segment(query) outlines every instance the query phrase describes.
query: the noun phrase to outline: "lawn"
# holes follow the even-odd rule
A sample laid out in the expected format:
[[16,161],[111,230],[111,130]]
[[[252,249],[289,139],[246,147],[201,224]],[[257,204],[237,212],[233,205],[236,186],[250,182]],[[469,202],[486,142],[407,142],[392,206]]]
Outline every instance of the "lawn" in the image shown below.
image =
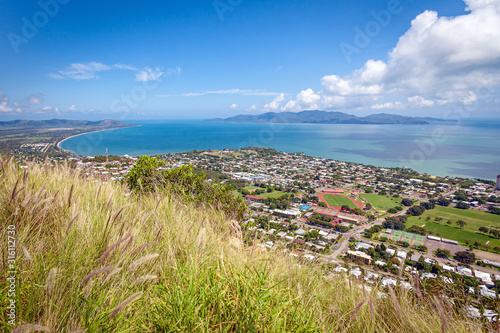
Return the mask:
[[256,194],[251,191],[259,189],[261,190],[265,190],[267,189],[256,186],[245,186],[247,187],[242,188],[251,192],[251,194],[255,195],[259,197],[268,198],[278,198],[285,194],[287,194],[287,192],[278,191],[274,191],[269,193],[265,192],[260,194]]
[[260,189],[263,190],[266,190],[260,187],[256,186],[251,185],[253,186],[246,186],[242,188],[249,191]]
[[357,207],[351,199],[340,195],[325,194],[327,195],[322,196],[329,206],[336,207],[343,207],[341,206],[346,205],[352,208],[357,208]]
[[370,202],[375,209],[380,210],[385,210],[385,211],[396,206],[396,205],[400,204],[402,199],[400,198],[396,198],[375,194],[368,194],[362,193],[361,196],[369,202]]
[[[425,224],[425,228],[435,233],[439,233],[441,237],[458,241],[465,246],[465,239],[473,241],[478,241],[484,244],[489,241],[488,245],[492,247],[500,246],[500,240],[483,234],[478,231],[479,227],[483,226],[487,227],[494,226],[500,226],[500,219],[498,216],[484,212],[470,209],[468,210],[463,210],[455,208],[437,206],[435,209],[426,211],[421,217],[409,217],[408,221],[406,224],[407,227],[414,225],[421,226]],[[463,220],[467,223],[462,230],[454,223],[459,219]],[[440,217],[444,219],[439,222],[434,221],[434,217]],[[453,224],[449,225],[446,222],[449,218]],[[429,216],[431,221],[424,220]]]
[[274,191],[269,193],[264,193],[257,195],[257,196],[265,198],[278,198],[285,194],[287,194],[286,192],[278,191]]

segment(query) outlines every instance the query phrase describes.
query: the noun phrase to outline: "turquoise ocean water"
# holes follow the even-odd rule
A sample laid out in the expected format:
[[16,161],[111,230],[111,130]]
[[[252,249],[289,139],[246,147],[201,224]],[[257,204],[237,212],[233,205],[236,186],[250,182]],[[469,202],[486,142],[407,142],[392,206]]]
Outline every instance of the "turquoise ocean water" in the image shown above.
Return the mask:
[[112,155],[147,155],[203,149],[241,148],[251,146],[268,147],[287,152],[302,152],[308,155],[378,166],[395,167],[406,166],[418,171],[441,176],[460,176],[474,178],[496,179],[496,175],[500,173],[500,120],[471,120],[454,123],[444,122],[433,123],[429,125],[361,125],[339,124],[289,124],[208,122],[201,120],[149,121],[138,120],[126,122],[142,126],[87,134],[68,139],[62,143],[60,147],[82,155],[93,155],[104,154],[106,147]]

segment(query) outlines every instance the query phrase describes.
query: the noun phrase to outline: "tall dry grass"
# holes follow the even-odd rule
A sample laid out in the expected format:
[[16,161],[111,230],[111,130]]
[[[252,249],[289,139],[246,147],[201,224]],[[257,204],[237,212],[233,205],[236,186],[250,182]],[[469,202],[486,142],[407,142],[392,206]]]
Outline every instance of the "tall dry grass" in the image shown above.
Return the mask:
[[[0,242],[3,258],[0,263],[2,271],[6,271],[7,225],[14,225],[17,233],[17,331],[37,329],[55,332],[343,332],[473,332],[486,330],[485,323],[467,318],[459,311],[451,311],[437,299],[420,299],[409,292],[392,289],[382,298],[378,287],[368,291],[346,277],[327,278],[319,266],[301,264],[284,253],[271,253],[258,246],[244,248],[231,221],[226,220],[221,213],[208,208],[202,209],[168,196],[131,196],[121,185],[82,178],[78,171],[61,164],[29,164],[26,170],[3,157],[0,161],[0,219],[3,232]],[[4,277],[0,282],[0,299],[6,305],[8,284]],[[4,315],[0,319],[0,330],[8,332],[13,329]]]

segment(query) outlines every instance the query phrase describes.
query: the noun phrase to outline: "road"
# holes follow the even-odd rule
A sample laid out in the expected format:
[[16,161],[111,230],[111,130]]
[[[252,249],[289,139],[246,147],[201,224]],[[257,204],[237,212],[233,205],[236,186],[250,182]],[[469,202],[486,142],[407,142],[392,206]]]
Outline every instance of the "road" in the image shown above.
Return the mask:
[[[335,260],[341,253],[346,251],[348,247],[348,240],[352,237],[359,241],[362,241],[361,235],[365,230],[370,228],[376,225],[381,225],[385,220],[385,218],[380,218],[376,220],[368,223],[362,226],[357,227],[343,234],[344,238],[344,241],[334,247],[335,251],[331,254],[324,257],[330,260]],[[403,210],[391,216],[400,216],[405,215],[409,207],[408,207]]]

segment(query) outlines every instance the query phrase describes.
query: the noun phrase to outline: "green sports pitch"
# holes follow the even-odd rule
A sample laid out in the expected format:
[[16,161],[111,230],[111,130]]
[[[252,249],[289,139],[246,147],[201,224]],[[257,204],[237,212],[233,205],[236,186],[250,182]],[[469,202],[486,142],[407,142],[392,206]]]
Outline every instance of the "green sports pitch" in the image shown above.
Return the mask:
[[343,196],[339,195],[325,194],[327,195],[323,195],[323,198],[329,206],[334,207],[341,207],[344,205],[346,205],[351,208],[357,208],[357,206],[350,198]]
[[426,237],[421,235],[415,234],[397,230],[395,230],[391,233],[396,236],[408,239],[416,240],[417,241],[424,242],[426,239]]

